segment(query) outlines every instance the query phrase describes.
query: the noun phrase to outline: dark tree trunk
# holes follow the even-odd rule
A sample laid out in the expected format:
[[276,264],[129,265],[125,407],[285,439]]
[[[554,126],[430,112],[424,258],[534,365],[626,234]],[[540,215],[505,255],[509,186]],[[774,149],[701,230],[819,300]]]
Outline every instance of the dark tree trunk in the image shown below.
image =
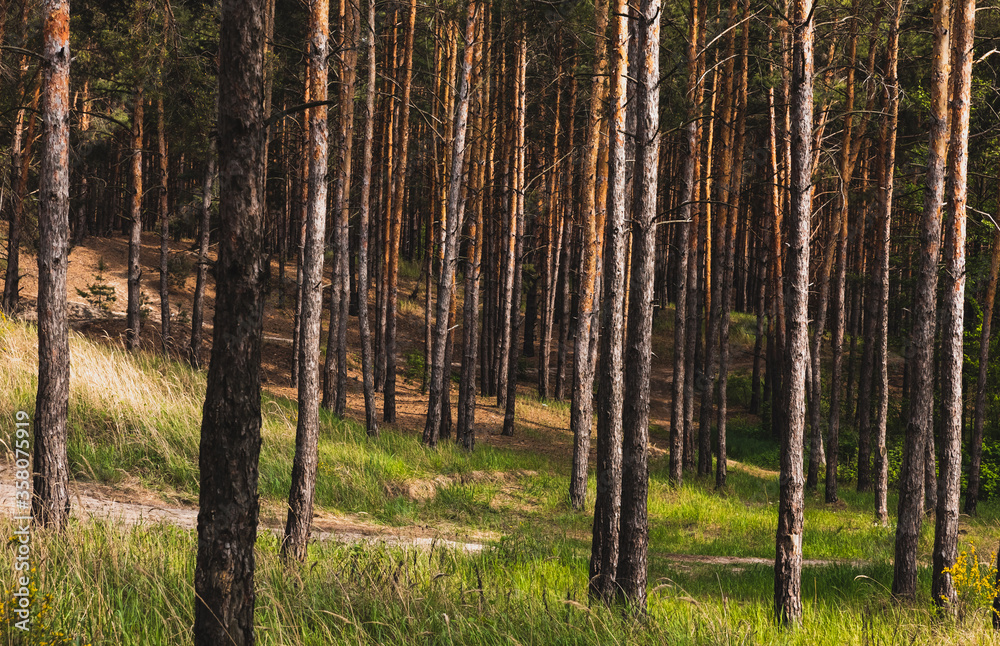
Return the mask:
[[[299,344],[298,409],[295,449],[288,502],[288,514],[281,551],[284,558],[301,562],[305,561],[312,517],[318,459],[319,419],[319,368],[318,361],[321,325],[325,234],[327,210],[327,159],[328,137],[327,108],[325,104],[310,108],[308,115],[308,198],[305,237],[302,258],[302,289]],[[329,25],[329,0],[311,0],[308,27],[307,62],[312,101],[325,102],[327,97],[327,68]]]
[[215,171],[216,137],[214,133],[210,135],[208,156],[204,175],[199,236],[199,250],[196,283],[193,299],[192,314],[192,330],[189,351],[189,360],[192,365],[197,368],[201,367],[201,353],[203,318],[204,314],[204,294],[208,276],[209,264],[208,255],[210,239],[211,206],[212,198],[212,187]]
[[966,269],[965,257],[968,149],[976,0],[959,0],[953,11],[953,67],[951,111],[951,133],[948,175],[947,227],[943,297],[944,321],[942,329],[942,384],[941,391],[942,413],[940,471],[935,519],[932,595],[935,605],[954,615],[958,598],[952,575],[944,570],[954,566],[958,553],[957,543],[958,537],[961,470],[962,465],[961,446],[964,407],[962,382]]
[[602,170],[600,162],[601,134],[604,122],[603,111],[607,88],[606,32],[608,20],[608,0],[595,0],[596,41],[587,131],[582,163],[582,193],[581,220],[583,239],[579,266],[577,326],[573,362],[573,378],[570,429],[574,437],[573,459],[570,486],[570,500],[574,509],[582,509],[585,503],[592,423],[594,367],[589,360],[597,273],[597,257],[601,250],[597,248],[598,234],[597,230],[598,208],[597,185],[602,183],[598,177]]
[[265,118],[262,97],[265,37],[262,0],[224,1],[221,8],[219,71],[220,247],[216,269],[217,291],[212,350],[203,415],[199,456],[200,490],[195,591],[194,643],[198,646],[214,646],[225,643],[251,646],[254,642],[254,556],[259,510],[257,491],[261,420],[261,348],[264,296],[264,170]]
[[458,234],[465,206],[461,193],[469,107],[469,89],[475,51],[474,44],[478,2],[468,2],[465,38],[466,47],[463,56],[456,105],[451,156],[451,162],[444,227],[443,254],[440,278],[438,282],[437,306],[432,353],[428,411],[423,437],[423,441],[430,446],[436,446],[441,434],[443,409],[442,400],[449,393],[445,386],[445,379],[450,380],[450,366],[445,364],[457,253]]
[[140,259],[142,224],[142,215],[141,211],[143,187],[142,158],[144,100],[142,87],[135,90],[132,119],[132,144],[130,206],[129,214],[130,220],[129,231],[127,320],[126,345],[129,350],[135,350],[139,345],[141,333],[141,274]]
[[986,295],[983,307],[983,317],[980,337],[979,364],[973,428],[970,451],[971,458],[964,510],[967,515],[976,515],[980,489],[983,435],[986,400],[987,372],[990,355],[990,349],[992,318],[1000,269],[1000,229],[995,229],[993,236],[990,269]]
[[616,592],[616,580],[619,555],[619,534],[621,515],[622,462],[623,368],[626,249],[628,242],[626,227],[626,162],[625,139],[626,78],[628,70],[628,8],[626,0],[615,0],[612,10],[614,29],[612,48],[614,63],[610,86],[610,134],[608,199],[603,272],[603,294],[600,321],[604,333],[600,335],[599,390],[597,413],[597,445],[596,490],[590,563],[590,594],[605,601],[613,600]]
[[158,155],[160,180],[158,200],[160,225],[160,288],[161,310],[161,338],[163,353],[167,353],[173,344],[171,332],[171,317],[169,301],[169,278],[168,271],[169,249],[169,204],[168,199],[169,171],[163,100],[161,96],[157,101],[158,145]]
[[923,208],[920,227],[921,254],[913,307],[913,325],[910,340],[910,367],[913,377],[911,388],[910,413],[904,441],[904,450],[899,479],[900,484],[894,552],[894,572],[892,595],[913,600],[916,594],[917,580],[917,549],[923,516],[925,444],[933,429],[933,359],[936,319],[937,289],[941,231],[940,213],[943,204],[948,141],[948,101],[951,51],[949,18],[951,13],[951,1],[941,0],[934,8],[934,40],[931,77],[930,123],[931,127]]
[[70,379],[70,356],[66,296],[69,226],[69,154],[70,6],[68,0],[45,0],[43,8],[43,43],[42,152],[39,193],[38,316],[38,380],[34,425],[33,489],[31,512],[33,522],[61,533],[68,523],[70,506],[68,487],[67,422]]
[[639,75],[637,82],[637,140],[633,191],[631,276],[629,280],[629,306],[625,347],[625,370],[623,416],[623,444],[620,541],[617,583],[619,593],[633,612],[644,613],[646,605],[648,530],[647,506],[649,445],[649,399],[655,253],[658,167],[659,163],[659,96],[660,0],[642,0],[639,9],[638,29]]
[[402,99],[399,110],[399,150],[393,178],[395,182],[392,200],[391,220],[385,247],[388,253],[389,269],[388,273],[385,342],[385,376],[383,418],[388,424],[396,421],[396,343],[399,253],[409,137],[409,115],[412,86],[414,36],[417,8],[416,0],[410,0],[403,67]]
[[802,620],[801,581],[804,496],[803,467],[803,439],[805,423],[805,367],[808,360],[808,301],[812,178],[811,147],[813,120],[813,43],[812,0],[795,0],[793,15],[791,101],[791,146],[789,234],[788,238],[787,327],[785,353],[787,374],[783,382],[783,401],[786,408],[782,433],[780,487],[775,570],[775,613],[781,624],[797,624]]
[[[377,436],[378,430],[375,397],[375,390],[368,303],[369,267],[368,254],[370,215],[370,197],[375,115],[376,69],[376,38],[375,23],[376,17],[375,0],[368,0],[367,64],[366,111],[366,121],[363,144],[362,176],[359,215],[358,271],[359,331],[362,348],[362,375],[365,404],[366,430],[369,436]],[[360,20],[356,19],[355,42],[360,42]]]
[[682,174],[683,175],[680,198],[678,248],[680,252],[677,265],[677,295],[675,301],[673,369],[669,472],[671,481],[675,486],[680,486],[683,478],[684,455],[685,391],[687,381],[693,377],[686,372],[686,363],[688,300],[688,270],[691,252],[690,244],[693,214],[697,207],[694,203],[697,189],[697,160],[700,150],[698,119],[699,109],[695,98],[698,82],[698,49],[699,15],[698,0],[691,0],[689,16],[687,93],[691,102],[688,108],[688,122],[685,127],[685,150]]

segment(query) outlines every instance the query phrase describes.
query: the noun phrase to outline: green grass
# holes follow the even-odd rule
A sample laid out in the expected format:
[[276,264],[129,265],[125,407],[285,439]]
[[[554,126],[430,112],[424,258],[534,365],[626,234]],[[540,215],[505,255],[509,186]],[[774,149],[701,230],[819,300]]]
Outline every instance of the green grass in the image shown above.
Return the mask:
[[[850,482],[841,483],[841,504],[825,505],[821,493],[806,494],[803,558],[833,562],[803,569],[804,624],[791,632],[775,625],[772,607],[773,575],[770,566],[744,562],[704,563],[674,555],[773,559],[778,497],[777,445],[751,416],[734,416],[729,425],[730,476],[725,491],[715,491],[714,479],[687,475],[683,488],[669,488],[667,456],[656,453],[650,464],[649,613],[640,622],[625,618],[618,609],[588,602],[587,589],[594,482],[590,481],[586,512],[573,511],[568,502],[568,457],[546,457],[533,450],[505,450],[482,445],[471,455],[448,441],[429,451],[415,434],[388,429],[373,441],[357,423],[322,413],[316,503],[321,511],[360,514],[380,524],[449,527],[455,534],[488,529],[495,538],[481,554],[321,543],[312,545],[306,566],[290,570],[279,562],[277,539],[267,532],[258,539],[257,610],[259,644],[902,644],[991,643],[988,610],[973,608],[961,622],[937,620],[929,605],[932,522],[925,522],[920,542],[919,601],[912,605],[888,602],[894,529],[873,524],[873,494],[855,492]],[[190,640],[196,534],[166,525],[123,528],[110,523],[73,521],[64,537],[37,530],[34,540],[38,609],[47,608],[42,632],[34,643],[55,642],[57,632],[102,644],[175,644]],[[205,374],[155,356],[128,353],[74,336],[69,449],[74,478],[112,484],[128,482],[190,498],[197,497],[197,452]],[[294,448],[295,402],[265,395],[259,494],[279,509],[287,494]],[[0,325],[0,386],[8,396],[0,403],[1,439],[8,442],[14,411],[34,408],[34,329],[21,324]],[[990,552],[1000,520],[1000,505],[987,500],[976,519],[962,517],[960,548]],[[546,415],[561,421],[569,415],[567,404],[519,397],[518,418]],[[0,643],[14,643],[9,618],[0,611]],[[0,567],[8,607],[14,570]],[[557,441],[542,425],[531,431],[533,441]],[[0,531],[13,532],[9,521],[0,520]],[[410,495],[413,486],[423,487],[426,495]]]

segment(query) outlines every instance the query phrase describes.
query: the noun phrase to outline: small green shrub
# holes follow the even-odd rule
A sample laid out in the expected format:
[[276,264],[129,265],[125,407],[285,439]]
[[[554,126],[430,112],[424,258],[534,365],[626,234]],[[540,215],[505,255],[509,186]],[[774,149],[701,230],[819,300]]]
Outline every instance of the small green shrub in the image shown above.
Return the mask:
[[115,287],[108,284],[104,276],[104,271],[106,271],[106,266],[102,257],[100,257],[97,266],[97,272],[92,283],[88,283],[86,291],[76,288],[76,292],[90,304],[105,313],[109,313],[113,303],[117,300]]

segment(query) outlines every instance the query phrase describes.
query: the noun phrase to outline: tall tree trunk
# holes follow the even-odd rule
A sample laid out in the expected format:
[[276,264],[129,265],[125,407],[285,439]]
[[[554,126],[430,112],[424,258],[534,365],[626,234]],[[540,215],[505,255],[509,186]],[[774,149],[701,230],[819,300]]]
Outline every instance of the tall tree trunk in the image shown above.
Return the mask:
[[130,230],[128,257],[128,285],[126,346],[130,350],[137,349],[141,335],[141,309],[142,305],[140,256],[142,225],[143,168],[142,157],[144,106],[143,90],[141,86],[136,88],[133,101],[131,153],[131,185],[129,206]]
[[336,415],[343,416],[346,408],[347,382],[347,326],[350,310],[349,222],[354,118],[354,101],[357,59],[359,15],[353,3],[341,0],[340,4],[342,43],[340,49],[340,116],[337,140],[339,157],[332,204],[334,221],[334,267],[331,291],[331,312],[326,355],[324,363],[323,406],[332,410]]
[[265,32],[262,19],[264,0],[224,1],[221,8],[219,68],[220,247],[216,273],[218,286],[213,335],[212,358],[208,374],[199,454],[200,490],[195,590],[194,644],[201,646],[233,643],[240,646],[253,644],[255,546],[259,511],[257,491],[261,428],[261,350],[264,294],[264,140],[263,79]]
[[[478,49],[476,57],[480,77],[484,83],[477,96],[478,138],[475,151],[478,162],[474,163],[475,173],[474,185],[476,193],[473,218],[469,221],[470,246],[466,263],[463,309],[463,353],[457,417],[456,441],[460,442],[466,450],[473,451],[475,444],[476,372],[478,358],[479,336],[479,299],[480,277],[484,238],[483,234],[487,168],[493,166],[492,149],[486,137],[489,124],[490,86],[489,61],[485,60],[482,51]],[[486,10],[482,10],[478,17],[477,40],[485,40],[487,27]]]
[[948,173],[948,233],[946,237],[943,297],[944,322],[942,332],[942,386],[941,391],[942,411],[941,444],[934,542],[932,596],[936,605],[953,614],[958,599],[952,575],[945,570],[954,566],[958,553],[957,548],[962,458],[961,449],[963,412],[962,383],[966,265],[965,257],[968,149],[976,0],[960,0],[954,7],[952,28],[954,73],[952,78],[950,155]]
[[307,61],[312,100],[325,103],[310,108],[308,116],[309,137],[308,154],[309,171],[306,231],[302,259],[303,289],[301,311],[301,327],[299,347],[298,410],[295,449],[288,502],[288,514],[281,551],[285,559],[305,561],[312,517],[318,459],[319,419],[319,352],[322,306],[322,283],[324,264],[324,246],[327,210],[327,186],[326,182],[328,138],[327,107],[327,67],[329,24],[329,0],[311,0],[309,6],[309,23],[307,31]]
[[778,620],[784,624],[800,623],[802,614],[801,586],[804,490],[803,473],[803,438],[805,423],[805,366],[808,359],[808,299],[812,178],[811,147],[813,120],[813,53],[814,31],[811,0],[795,0],[791,18],[793,22],[791,86],[791,148],[787,302],[788,325],[785,352],[787,373],[783,381],[783,400],[785,407],[781,453],[780,494],[776,545],[775,582],[775,610]]
[[849,205],[849,194],[853,169],[851,154],[853,142],[853,122],[855,71],[858,31],[858,0],[852,1],[847,74],[845,85],[845,113],[842,137],[842,148],[839,168],[840,182],[837,216],[833,224],[833,229],[836,233],[836,264],[833,291],[833,310],[832,347],[833,361],[830,384],[830,405],[826,451],[827,455],[825,490],[825,502],[830,503],[837,502],[840,418],[843,363],[843,350],[846,304],[845,299]]
[[597,415],[597,448],[596,487],[590,563],[590,594],[605,601],[611,601],[615,594],[619,552],[618,548],[621,513],[623,408],[623,369],[626,250],[628,235],[626,228],[626,176],[625,123],[629,28],[628,6],[626,0],[615,0],[612,10],[614,29],[612,49],[614,63],[610,86],[610,122],[608,202],[603,269],[603,294],[600,321],[603,332],[600,336],[600,367]]
[[[362,375],[365,406],[366,430],[369,436],[377,436],[378,432],[375,398],[375,389],[368,303],[369,268],[368,251],[369,237],[371,176],[374,136],[376,77],[376,32],[375,27],[376,15],[375,0],[369,0],[367,19],[367,84],[365,97],[366,121],[363,143],[362,176],[359,216],[358,272],[357,285],[359,306],[358,313],[362,358]],[[360,43],[360,20],[356,19],[355,43]]]
[[215,159],[217,144],[216,136],[213,132],[209,138],[209,148],[204,175],[199,236],[199,247],[196,282],[192,308],[192,329],[189,350],[189,361],[196,368],[201,368],[201,351],[204,308],[204,294],[208,276],[209,264],[208,255],[210,240],[210,233],[212,190],[213,179],[215,174]]
[[458,241],[458,231],[462,220],[465,204],[461,194],[469,105],[469,89],[475,51],[475,32],[478,3],[471,0],[467,7],[467,18],[465,34],[465,46],[457,95],[451,155],[451,167],[449,176],[446,218],[444,224],[443,257],[437,295],[435,329],[433,342],[428,411],[423,437],[423,441],[432,447],[436,446],[441,433],[442,415],[442,398],[446,396],[445,379],[449,378],[450,368],[445,363]]
[[606,34],[608,19],[608,0],[595,0],[595,49],[588,121],[582,161],[581,214],[583,238],[578,287],[579,305],[574,353],[570,429],[574,437],[573,459],[570,486],[570,500],[574,509],[582,509],[585,503],[592,422],[593,398],[593,366],[589,360],[593,310],[595,295],[598,249],[596,185],[598,181],[601,134],[604,122],[603,107],[607,92]]
[[684,136],[686,147],[682,171],[683,175],[680,198],[678,248],[680,252],[677,265],[677,294],[675,302],[673,371],[669,471],[671,482],[679,488],[683,478],[684,452],[684,395],[686,384],[693,376],[686,373],[686,363],[688,300],[688,270],[691,250],[689,246],[693,221],[693,214],[697,207],[694,203],[697,189],[697,160],[700,150],[698,119],[700,108],[697,102],[698,70],[698,36],[700,28],[698,0],[690,0],[689,29],[687,47],[688,67],[686,97],[689,102]]
[[[13,316],[18,306],[20,293],[20,248],[23,223],[24,202],[27,195],[27,182],[31,156],[30,147],[35,119],[33,110],[28,120],[30,124],[25,132],[26,109],[20,108],[14,117],[14,127],[10,150],[11,158],[11,182],[12,192],[8,232],[5,280],[2,300],[0,310],[8,316]],[[16,88],[17,101],[23,101],[25,92],[25,79],[28,69],[28,59],[26,55],[19,58],[18,80]],[[27,24],[29,3],[23,1],[21,22],[23,26]],[[38,93],[36,89],[35,102],[37,104]]]
[[948,102],[951,68],[950,26],[951,0],[940,0],[935,6],[931,80],[930,129],[925,193],[920,228],[921,254],[913,307],[913,323],[909,346],[911,350],[910,367],[912,375],[910,413],[905,436],[903,457],[899,479],[900,483],[894,551],[894,572],[892,595],[913,600],[916,594],[917,576],[917,549],[923,515],[925,443],[933,428],[933,366],[941,224],[940,215],[944,200],[945,166],[948,154]]
[[161,341],[163,351],[166,355],[173,344],[170,322],[169,287],[168,261],[169,257],[169,211],[168,192],[169,176],[168,153],[165,128],[165,119],[163,97],[158,97],[157,102],[158,144],[159,177],[160,181],[158,199],[160,228],[160,288],[161,310]]
[[983,309],[983,317],[980,337],[979,364],[975,405],[973,431],[970,450],[971,458],[964,510],[967,515],[976,515],[980,489],[983,435],[986,400],[987,371],[990,355],[991,330],[998,280],[1000,273],[1000,228],[995,228],[993,235],[989,277]]
[[642,0],[639,9],[638,32],[640,61],[637,85],[637,143],[633,193],[632,232],[632,253],[627,336],[625,340],[625,371],[623,415],[623,442],[620,546],[617,580],[619,593],[633,611],[644,612],[646,603],[648,532],[647,498],[648,492],[649,430],[649,399],[655,253],[657,194],[659,154],[659,77],[661,4],[659,0]]
[[414,37],[417,7],[417,0],[410,0],[404,56],[402,92],[398,126],[399,132],[398,141],[399,149],[393,175],[395,181],[391,207],[391,215],[386,248],[388,256],[388,268],[385,349],[386,360],[383,414],[384,421],[394,423],[396,419],[395,385],[396,381],[396,341],[398,288],[399,253],[409,137],[409,115],[412,84]]
[[514,169],[512,189],[510,196],[511,225],[514,229],[514,260],[511,292],[509,330],[510,336],[507,342],[509,350],[505,382],[498,383],[498,392],[506,388],[505,409],[502,436],[513,436],[514,430],[519,354],[517,340],[520,327],[520,309],[522,289],[525,216],[526,114],[526,93],[527,43],[526,26],[522,21],[519,25],[520,36],[518,40],[515,73],[516,124],[514,135]]
[[67,423],[70,377],[69,333],[66,300],[66,286],[69,249],[69,150],[70,8],[68,0],[45,0],[43,7],[42,157],[41,161],[39,195],[38,310],[38,381],[34,425],[33,489],[31,512],[33,522],[61,533],[68,523],[70,504],[68,488]]

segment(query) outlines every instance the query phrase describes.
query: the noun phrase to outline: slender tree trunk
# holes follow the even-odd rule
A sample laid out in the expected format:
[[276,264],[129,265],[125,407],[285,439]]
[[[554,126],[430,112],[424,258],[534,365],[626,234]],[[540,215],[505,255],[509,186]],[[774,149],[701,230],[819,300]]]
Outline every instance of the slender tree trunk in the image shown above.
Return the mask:
[[[288,502],[288,514],[281,551],[284,558],[301,562],[305,561],[312,517],[318,459],[319,419],[319,352],[322,306],[322,282],[324,263],[324,246],[327,210],[327,159],[328,137],[327,108],[325,104],[310,108],[308,122],[309,131],[308,160],[309,166],[307,219],[302,261],[303,288],[301,311],[301,327],[299,347],[298,412],[295,448]],[[307,62],[313,101],[325,102],[327,97],[329,17],[329,0],[310,0],[307,51]]]
[[[473,451],[475,444],[476,371],[478,359],[479,336],[478,332],[480,275],[483,250],[484,207],[486,198],[486,182],[487,168],[492,165],[492,150],[486,138],[489,122],[490,89],[489,62],[484,60],[481,49],[476,52],[478,70],[477,74],[482,79],[483,85],[478,94],[476,103],[479,128],[475,151],[477,161],[471,165],[475,170],[474,186],[475,190],[474,217],[469,220],[470,247],[466,263],[463,309],[463,349],[461,379],[459,393],[456,439],[466,450]],[[486,40],[487,21],[484,15],[487,11],[481,8],[476,31],[478,41]]]
[[189,351],[189,361],[196,368],[201,368],[201,351],[204,308],[204,294],[208,276],[209,264],[208,255],[210,240],[211,206],[212,198],[212,187],[215,170],[216,138],[212,133],[209,140],[209,148],[204,175],[199,236],[199,248],[196,283],[192,308],[192,330]]
[[409,137],[409,114],[412,83],[414,36],[417,7],[416,0],[410,0],[405,46],[401,105],[399,109],[399,150],[393,176],[395,182],[391,208],[391,218],[386,247],[388,255],[387,307],[386,316],[385,351],[386,360],[383,417],[385,422],[394,423],[396,419],[396,333],[397,321],[399,253]]
[[[69,331],[66,306],[69,226],[69,154],[70,6],[68,0],[45,0],[43,7],[42,153],[39,190],[38,317],[38,380],[34,424],[33,492],[31,500],[31,515],[35,523],[59,533],[65,529],[69,519],[70,502],[68,489],[67,422],[70,379]],[[19,498],[17,511],[24,512]]]
[[805,365],[808,358],[808,300],[811,204],[811,145],[813,121],[813,43],[812,0],[794,0],[791,26],[794,30],[792,38],[791,119],[790,218],[788,246],[788,324],[785,354],[788,371],[783,384],[783,401],[786,408],[782,436],[780,487],[775,572],[775,610],[778,620],[785,625],[801,622],[801,581],[804,497],[803,466],[803,438],[805,423]]
[[343,416],[346,409],[347,381],[347,327],[350,310],[349,222],[354,118],[354,101],[357,59],[359,15],[355,6],[347,0],[341,0],[340,6],[343,40],[340,50],[340,89],[339,96],[340,110],[339,131],[337,135],[338,151],[337,177],[334,183],[333,206],[334,228],[334,267],[331,291],[331,314],[324,368],[323,403],[324,408],[332,409],[336,415]]
[[511,193],[511,225],[514,229],[514,258],[512,286],[512,298],[509,305],[510,317],[509,326],[510,330],[508,363],[506,373],[506,381],[498,384],[498,391],[506,388],[505,409],[502,436],[513,436],[516,402],[519,355],[517,340],[520,328],[520,308],[522,291],[524,244],[525,212],[526,120],[527,107],[526,100],[527,36],[524,22],[519,25],[520,36],[518,40],[515,73],[516,124],[515,128],[513,189]]
[[983,317],[980,337],[979,364],[974,416],[973,433],[971,441],[971,462],[969,472],[964,511],[967,515],[976,515],[980,488],[983,435],[986,400],[987,372],[990,354],[992,320],[997,288],[998,278],[1000,274],[1000,228],[995,228],[993,235],[990,269],[986,295],[983,307]]
[[[30,124],[25,133],[26,109],[20,108],[14,118],[14,127],[10,150],[11,156],[11,181],[12,193],[8,232],[5,280],[4,289],[0,310],[8,316],[13,316],[18,307],[20,292],[20,256],[21,234],[23,223],[24,202],[27,195],[27,179],[31,156],[30,147],[35,117],[33,111],[28,119]],[[26,56],[21,56],[19,61],[18,80],[16,88],[17,101],[22,101],[25,93],[25,78],[27,74],[28,60]],[[28,2],[23,2],[22,25],[26,25],[28,16]],[[38,94],[36,90],[36,104]]]
[[220,247],[216,273],[218,288],[215,312],[212,355],[207,381],[199,455],[200,489],[195,590],[194,643],[198,646],[214,646],[221,644],[253,645],[254,583],[254,556],[259,510],[257,491],[261,428],[261,348],[264,296],[264,171],[265,116],[262,97],[265,37],[262,0],[242,2],[223,1],[221,11],[219,69]]
[[840,417],[843,364],[843,350],[846,304],[845,299],[849,204],[849,194],[853,169],[851,154],[853,142],[853,122],[855,71],[858,31],[858,1],[852,2],[847,75],[845,86],[845,109],[840,166],[840,189],[837,216],[832,227],[836,234],[836,264],[833,291],[832,365],[830,387],[830,407],[826,448],[827,458],[825,488],[825,502],[830,503],[837,502]]
[[921,254],[913,307],[913,323],[909,346],[911,350],[910,367],[913,377],[911,388],[910,411],[904,442],[904,451],[899,479],[900,484],[894,552],[894,572],[892,595],[913,600],[917,585],[917,549],[923,516],[925,443],[933,428],[933,359],[936,319],[937,290],[941,232],[940,213],[944,202],[945,172],[948,144],[948,100],[951,70],[950,24],[951,4],[950,0],[941,0],[935,6],[933,34],[934,38],[931,76],[930,125],[926,185],[920,228]]
[[129,217],[130,221],[130,232],[128,256],[128,286],[126,346],[130,350],[135,350],[139,345],[141,334],[141,309],[142,305],[140,256],[142,225],[143,166],[142,159],[144,100],[142,87],[137,87],[134,94],[132,122],[131,181]]
[[633,195],[632,230],[632,253],[627,336],[625,340],[625,370],[623,416],[623,442],[620,547],[617,580],[619,593],[634,612],[644,612],[646,605],[648,530],[647,506],[649,445],[649,392],[655,256],[657,193],[659,158],[659,110],[660,0],[642,0],[639,9],[638,32],[640,60],[637,84],[637,140]]
[[163,351],[166,355],[173,344],[170,322],[169,287],[168,261],[169,257],[169,206],[168,197],[169,171],[163,99],[159,97],[157,101],[158,143],[158,154],[160,181],[158,200],[160,225],[160,288],[161,310],[161,339]]
[[[376,32],[375,27],[376,15],[375,0],[369,0],[367,19],[367,84],[365,97],[366,119],[363,148],[362,175],[359,216],[358,273],[357,283],[359,307],[358,314],[362,356],[362,373],[366,418],[366,429],[369,436],[377,436],[378,432],[375,398],[375,390],[368,304],[369,267],[368,254],[370,215],[370,197],[375,115],[376,69]],[[360,36],[360,21],[356,19],[355,35]],[[355,43],[361,43],[361,38],[355,37]]]
[[613,600],[616,590],[616,579],[619,554],[619,534],[621,515],[623,404],[623,369],[626,250],[628,235],[626,228],[626,158],[625,141],[626,79],[629,63],[628,56],[629,25],[628,6],[626,0],[615,0],[612,10],[614,29],[612,49],[614,63],[610,86],[610,123],[608,200],[603,271],[603,302],[600,313],[600,323],[604,333],[600,335],[600,369],[597,414],[597,445],[596,490],[590,563],[590,595],[606,601]]
[[961,449],[963,412],[962,383],[966,265],[965,257],[968,148],[976,0],[960,0],[954,6],[952,31],[953,39],[953,78],[950,151],[948,175],[947,225],[949,229],[945,251],[945,265],[943,295],[944,322],[942,332],[942,414],[940,472],[935,519],[932,596],[938,607],[953,614],[958,597],[952,575],[945,570],[954,566],[958,553],[957,548],[962,458]]
[[441,433],[442,415],[442,398],[446,396],[445,379],[449,378],[450,366],[445,366],[446,352],[458,241],[458,231],[462,220],[465,204],[461,194],[469,107],[469,89],[475,51],[475,32],[478,3],[473,1],[468,3],[465,36],[465,46],[457,95],[448,190],[446,218],[444,224],[443,257],[437,295],[435,329],[432,352],[431,375],[428,410],[423,439],[430,446],[436,446]]
[[581,214],[583,239],[578,288],[579,305],[573,364],[573,379],[570,428],[574,438],[573,463],[570,484],[570,498],[573,509],[582,509],[585,503],[592,422],[593,398],[593,377],[594,367],[589,360],[594,302],[595,298],[598,248],[596,187],[601,169],[599,164],[601,137],[604,122],[603,107],[607,92],[606,34],[608,19],[608,0],[595,0],[596,41],[587,131],[582,163],[582,197]]
[[696,177],[700,148],[698,119],[700,108],[697,102],[699,14],[698,0],[690,0],[689,29],[687,46],[688,68],[686,97],[689,102],[684,136],[686,148],[682,171],[683,175],[680,198],[678,248],[680,252],[677,265],[677,294],[675,302],[673,370],[669,471],[671,482],[679,487],[683,479],[684,453],[684,411],[686,382],[694,376],[686,373],[686,362],[688,299],[688,270],[691,250],[689,246],[694,212],[698,207],[694,203],[697,189]]

